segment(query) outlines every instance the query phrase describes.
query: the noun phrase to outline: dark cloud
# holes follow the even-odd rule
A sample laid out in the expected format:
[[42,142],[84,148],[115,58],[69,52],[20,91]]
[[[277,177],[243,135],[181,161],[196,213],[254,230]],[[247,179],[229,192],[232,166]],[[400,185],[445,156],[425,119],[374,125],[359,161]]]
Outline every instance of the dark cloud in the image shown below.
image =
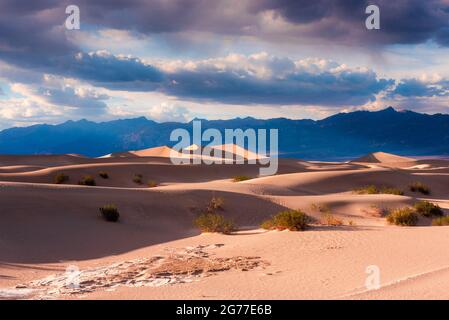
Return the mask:
[[395,83],[391,80],[383,79],[377,79],[375,73],[371,72],[346,71],[337,73],[326,71],[315,73],[291,70],[284,78],[271,77],[267,79],[261,79],[248,74],[244,75],[234,72],[221,72],[217,70],[206,70],[202,71],[183,71],[167,76],[173,80],[160,89],[168,94],[189,99],[202,99],[234,104],[291,104],[336,106],[349,105],[359,105],[375,100],[375,95]]
[[78,91],[71,87],[54,88],[38,87],[35,92],[45,99],[49,103],[60,106],[66,106],[78,109],[80,114],[99,114],[104,113],[107,106],[105,102],[109,97],[103,94],[97,94],[96,92],[89,90]]
[[[104,52],[86,53],[75,43],[67,38],[67,31],[64,27],[65,7],[74,2],[67,0],[18,1],[4,0],[0,2],[0,59],[14,66],[31,70],[38,79],[39,74],[47,73],[84,80],[96,85],[116,90],[156,91],[187,99],[209,100],[230,103],[265,104],[286,104],[359,105],[373,100],[376,94],[393,86],[393,81],[388,79],[378,79],[375,73],[370,71],[350,70],[335,71],[329,70],[312,71],[296,68],[293,61],[274,58],[266,62],[266,67],[274,73],[268,76],[255,76],[249,67],[220,69],[210,65],[194,69],[182,68],[169,73],[135,58],[116,56]],[[113,28],[136,31],[145,34],[169,34],[197,31],[236,36],[247,35],[268,41],[281,41],[275,39],[307,38],[365,46],[404,43],[421,43],[432,40],[443,46],[449,46],[449,12],[446,0],[379,0],[375,2],[381,8],[381,31],[368,31],[364,26],[366,6],[372,2],[363,0],[316,0],[312,1],[292,0],[242,0],[237,2],[229,0],[107,0],[94,1],[80,0],[75,3],[80,7],[82,28],[90,29]],[[395,89],[394,94],[424,96],[441,95],[442,88],[423,84],[413,80],[404,80]],[[263,16],[269,12],[273,13],[273,19],[284,19],[294,27],[272,30],[269,25],[262,28]],[[52,92],[52,100],[56,102],[83,105],[83,101],[71,100],[60,92]],[[26,83],[26,74],[3,71],[3,76]],[[104,105],[102,100],[91,99],[91,103],[101,109]]]
[[398,84],[392,92],[393,95],[399,95],[405,97],[423,97],[444,96],[449,94],[449,83],[443,81],[435,83],[425,83],[416,79],[402,79]]
[[[447,40],[449,24],[449,4],[443,0],[394,0],[379,0],[375,1],[359,0],[323,0],[307,1],[273,0],[260,0],[253,3],[253,10],[259,12],[268,9],[274,10],[288,21],[297,25],[314,25],[305,31],[298,31],[295,35],[300,36],[323,38],[338,42],[339,41],[350,44],[360,44],[370,46],[375,45],[398,44],[413,44],[422,43],[428,40],[433,40],[442,45],[448,46]],[[365,29],[365,21],[368,15],[364,11],[369,4],[376,4],[380,9],[381,29],[374,31]]]
[[117,83],[122,84],[130,82],[145,82],[149,84],[153,82],[159,82],[163,80],[163,73],[156,68],[143,62],[139,59],[132,57],[120,56],[116,56],[104,51],[89,53],[77,53],[74,57],[70,57],[70,61],[65,61],[67,67],[66,74],[74,77],[99,83]]
[[[287,37],[301,39],[305,37],[355,45],[378,45],[402,43],[422,43],[431,39],[443,46],[449,46],[449,3],[444,0],[375,0],[381,11],[381,30],[366,30],[364,23],[366,18],[365,9],[372,1],[360,0],[242,0],[237,2],[232,0],[106,0],[93,1],[79,0],[75,3],[80,7],[82,27],[109,28],[132,30],[145,34],[160,33],[187,33],[191,31],[200,31],[235,36],[248,35],[270,41]],[[0,4],[0,58],[29,66],[55,65],[55,58],[80,51],[75,44],[67,40],[64,26],[66,6],[74,2],[70,0],[54,1],[50,0],[32,1],[22,1],[2,0]],[[275,12],[275,17],[284,19],[295,26],[309,27],[278,30],[272,35],[269,27],[262,26],[265,22],[259,17],[269,11]]]

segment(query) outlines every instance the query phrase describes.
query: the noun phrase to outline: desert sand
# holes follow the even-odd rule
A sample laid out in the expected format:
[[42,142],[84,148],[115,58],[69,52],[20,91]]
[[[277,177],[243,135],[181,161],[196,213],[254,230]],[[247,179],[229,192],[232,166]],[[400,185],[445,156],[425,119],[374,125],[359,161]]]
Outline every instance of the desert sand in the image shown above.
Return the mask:
[[[168,146],[89,158],[75,155],[0,156],[0,299],[362,299],[449,299],[449,227],[431,226],[429,219],[421,218],[417,227],[389,226],[381,210],[408,206],[419,200],[427,200],[439,205],[449,215],[449,160],[407,158],[385,153],[374,153],[349,162],[313,162],[294,159],[280,159],[278,174],[267,177],[258,177],[259,166],[250,164],[172,165]],[[212,197],[224,198],[222,214],[236,222],[240,229],[230,235],[202,233],[193,226],[193,220],[205,208]],[[259,227],[263,220],[286,208],[303,210],[318,221],[305,231],[267,231]],[[353,190],[367,185],[374,185],[401,188],[405,195],[355,194]],[[98,208],[112,202],[120,211],[120,222],[113,223],[102,220]],[[380,273],[380,288],[374,290],[366,288],[367,266],[378,266]],[[416,181],[423,182],[431,188],[429,196],[409,191],[407,185]],[[323,207],[342,223],[334,226],[319,222],[323,216]],[[85,174],[95,177],[96,186],[77,185]],[[80,287],[67,286],[67,280],[75,271]],[[60,185],[53,182],[58,173],[63,173],[70,178]],[[238,175],[251,177],[247,181],[233,182],[232,178]],[[142,185],[132,181],[135,174],[142,177]],[[98,176],[101,171],[108,173],[108,180]],[[157,181],[157,187],[148,187],[148,181]],[[233,148],[238,153],[249,155],[238,148]]]

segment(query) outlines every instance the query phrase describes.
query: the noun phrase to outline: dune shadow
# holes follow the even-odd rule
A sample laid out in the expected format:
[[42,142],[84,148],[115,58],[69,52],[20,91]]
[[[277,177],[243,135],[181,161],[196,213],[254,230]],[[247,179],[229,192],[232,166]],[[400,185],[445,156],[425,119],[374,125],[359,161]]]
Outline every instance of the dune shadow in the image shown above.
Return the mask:
[[[50,186],[38,188],[4,188],[1,193],[9,200],[2,205],[5,213],[0,216],[0,232],[5,241],[0,252],[1,267],[18,267],[22,264],[85,260],[121,254],[140,248],[199,235],[193,224],[194,219],[198,213],[191,210],[192,207],[205,208],[213,195],[221,197],[225,200],[223,214],[234,220],[237,225],[251,226],[260,224],[264,219],[285,208],[266,199],[253,195],[212,190],[201,190],[149,192],[144,190],[126,190],[97,188],[93,189],[85,188],[53,188]],[[120,219],[118,223],[107,222],[101,219],[99,207],[113,202],[120,211]]]

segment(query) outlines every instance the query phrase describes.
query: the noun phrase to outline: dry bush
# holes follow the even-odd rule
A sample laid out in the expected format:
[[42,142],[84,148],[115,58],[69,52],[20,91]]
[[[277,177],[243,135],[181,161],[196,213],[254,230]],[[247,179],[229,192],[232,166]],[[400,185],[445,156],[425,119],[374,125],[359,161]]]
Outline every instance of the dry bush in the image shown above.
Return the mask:
[[419,192],[425,195],[429,195],[430,193],[431,192],[429,187],[423,183],[421,182],[415,182],[409,185],[409,187],[410,191],[415,192]]
[[63,173],[57,173],[54,178],[54,183],[59,184],[65,183],[65,182],[69,181],[69,176]]
[[444,214],[442,210],[439,206],[432,203],[428,201],[419,201],[414,204],[414,208],[417,213],[426,217],[438,216],[442,216]]
[[283,230],[287,229],[291,231],[301,231],[306,229],[311,221],[310,217],[300,210],[286,210],[278,213],[262,223],[261,226],[262,228],[270,230]]
[[96,185],[95,179],[91,176],[89,175],[85,175],[78,183],[79,185],[94,186]]
[[387,217],[387,221],[391,224],[393,224],[403,226],[413,226],[417,224],[418,220],[418,216],[414,209],[413,208],[405,207],[406,208],[401,208],[393,210]]
[[107,221],[112,222],[117,222],[119,219],[120,215],[116,206],[112,204],[108,204],[101,207],[99,209],[103,218]]
[[235,230],[235,225],[233,221],[229,219],[227,219],[222,215],[214,213],[203,213],[198,216],[194,221],[195,226],[199,228],[203,232],[216,232],[226,234],[228,234]]

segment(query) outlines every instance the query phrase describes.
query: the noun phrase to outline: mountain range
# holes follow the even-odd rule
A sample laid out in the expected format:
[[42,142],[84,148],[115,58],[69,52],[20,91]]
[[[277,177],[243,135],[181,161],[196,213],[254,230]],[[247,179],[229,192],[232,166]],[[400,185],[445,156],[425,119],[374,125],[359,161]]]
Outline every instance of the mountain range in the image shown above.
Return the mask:
[[[279,129],[279,151],[281,157],[326,160],[335,160],[356,157],[367,153],[379,151],[415,156],[432,155],[449,156],[449,115],[445,114],[428,115],[409,111],[396,111],[393,107],[378,111],[358,111],[347,113],[340,113],[321,120],[296,120],[281,118],[262,120],[250,117],[225,120],[202,120],[202,129],[215,128],[223,133],[225,129]],[[58,154],[75,153],[87,156],[95,157],[114,152],[140,149],[163,145],[174,145],[169,139],[171,131],[177,128],[183,128],[192,132],[192,123],[167,122],[159,123],[142,117],[97,123],[88,120],[70,121],[56,125],[41,124],[25,127],[6,129],[0,132],[0,154]]]

